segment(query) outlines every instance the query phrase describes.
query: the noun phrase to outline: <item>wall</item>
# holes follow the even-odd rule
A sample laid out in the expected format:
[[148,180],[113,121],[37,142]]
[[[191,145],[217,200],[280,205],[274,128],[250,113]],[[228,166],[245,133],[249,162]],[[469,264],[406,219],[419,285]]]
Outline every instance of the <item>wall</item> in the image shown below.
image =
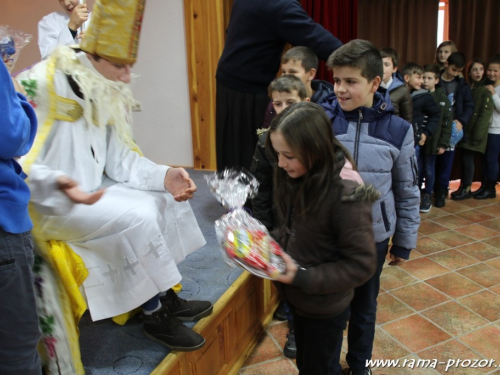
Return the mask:
[[[158,163],[191,167],[193,163],[186,49],[183,0],[149,0],[146,5],[139,50],[138,61],[132,71],[139,76],[133,84],[134,95],[142,104],[142,111],[134,114],[134,131],[137,142],[147,157]],[[19,71],[39,61],[40,57],[37,42],[37,23],[45,14],[61,9],[57,0],[2,0],[0,15],[0,25],[8,25],[14,29],[32,34],[34,39],[22,50],[14,71]],[[93,0],[88,0],[89,8],[93,4]]]

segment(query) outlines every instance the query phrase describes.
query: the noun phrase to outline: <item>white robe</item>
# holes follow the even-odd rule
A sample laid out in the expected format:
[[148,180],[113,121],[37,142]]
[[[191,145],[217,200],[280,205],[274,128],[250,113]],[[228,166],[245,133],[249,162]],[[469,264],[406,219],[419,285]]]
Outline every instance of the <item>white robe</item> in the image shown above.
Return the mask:
[[[58,45],[72,45],[81,43],[79,39],[73,37],[68,27],[70,17],[67,13],[60,11],[48,14],[41,19],[38,24],[38,43],[42,59],[44,59],[54,51]],[[90,12],[88,19],[82,26],[83,30],[87,27],[90,21]],[[80,32],[81,28],[77,32],[77,37]]]
[[[157,165],[128,148],[118,137],[113,126],[101,127],[86,123],[83,117],[75,122],[56,121],[36,160],[29,171],[29,184],[32,191],[32,201],[41,215],[42,232],[45,239],[61,240],[67,242],[76,253],[81,256],[90,274],[83,284],[93,320],[108,318],[132,310],[162,291],[169,289],[181,280],[176,264],[206,243],[188,202],[177,203],[164,188],[164,177],[169,167]],[[90,192],[107,185],[107,190],[99,201],[93,205],[74,204],[56,186],[56,177],[66,175],[78,182],[82,190]],[[56,93],[60,96],[74,100],[84,107],[86,102],[76,96],[69,85],[66,76],[60,71],[56,71],[55,80]]]

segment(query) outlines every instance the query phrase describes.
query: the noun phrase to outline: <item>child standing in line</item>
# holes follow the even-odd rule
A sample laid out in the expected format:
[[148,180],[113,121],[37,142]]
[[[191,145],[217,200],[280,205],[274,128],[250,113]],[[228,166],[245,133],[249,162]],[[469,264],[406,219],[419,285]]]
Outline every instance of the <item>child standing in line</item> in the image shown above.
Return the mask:
[[457,50],[456,46],[453,41],[449,40],[448,41],[444,41],[438,45],[437,50],[436,48],[435,63],[441,71],[442,70],[446,68],[446,63],[447,59],[451,53],[456,52],[457,52]]
[[383,75],[382,59],[379,51],[371,42],[363,40],[353,40],[332,53],[326,64],[333,72],[335,95],[322,105],[331,119],[334,134],[352,155],[364,183],[371,184],[380,192],[381,196],[372,206],[374,238],[377,251],[377,269],[374,275],[362,285],[357,287],[350,305],[350,313],[348,335],[348,352],[346,358],[349,366],[348,375],[365,375],[372,373],[366,362],[371,359],[375,332],[377,299],[380,288],[380,277],[389,247],[389,240],[392,236],[392,246],[390,251],[391,265],[398,265],[408,259],[411,251],[416,247],[418,230],[420,221],[418,178],[414,147],[414,138],[411,124],[399,117],[393,115],[392,103],[386,101],[386,97],[377,91]]
[[496,185],[498,178],[499,167],[498,164],[498,158],[500,151],[500,55],[496,55],[488,62],[487,77],[493,83],[485,87],[492,95],[494,106],[493,114],[488,131],[487,143],[483,163],[483,182],[481,188],[473,197],[476,199],[496,198]]
[[374,274],[376,257],[372,227],[371,206],[378,194],[371,186],[359,185],[355,182],[341,179],[340,174],[344,161],[335,155],[344,148],[335,138],[328,118],[321,107],[313,103],[297,103],[283,111],[272,123],[266,143],[266,148],[279,167],[275,171],[275,197],[279,215],[278,228],[273,234],[285,251],[286,272],[277,278],[277,286],[286,302],[290,305],[294,318],[297,353],[297,365],[300,375],[340,374],[341,368],[339,363],[343,334],[349,314],[349,304],[354,293],[354,288],[362,284]]
[[[477,58],[469,62],[466,68],[466,79],[471,87],[474,104],[474,113],[468,125],[465,129],[464,137],[458,145],[461,150],[461,183],[459,189],[451,194],[451,199],[456,200],[463,200],[472,198],[471,186],[473,181],[474,173],[474,156],[478,153],[484,154],[486,147],[488,135],[488,130],[493,111],[493,104],[491,92],[485,86],[485,63],[480,59]],[[479,196],[481,196],[481,191],[478,192]]]
[[42,60],[45,59],[49,54],[55,50],[58,45],[68,45],[77,44],[83,36],[83,31],[78,30],[86,23],[89,18],[89,12],[86,4],[82,4],[79,0],[58,0],[64,11],[53,12],[43,17],[38,24],[38,42]]

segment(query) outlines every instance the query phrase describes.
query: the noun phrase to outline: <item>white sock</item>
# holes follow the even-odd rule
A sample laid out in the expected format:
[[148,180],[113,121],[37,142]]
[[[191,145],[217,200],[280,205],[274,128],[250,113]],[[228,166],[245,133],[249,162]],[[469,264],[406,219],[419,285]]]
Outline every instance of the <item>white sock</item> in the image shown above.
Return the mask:
[[162,291],[164,292],[160,292],[159,295],[161,297],[162,297],[166,296],[167,292],[168,291]]
[[157,308],[156,308],[152,310],[147,310],[143,309],[143,314],[147,315],[151,315],[161,309],[162,306],[160,301],[158,301],[158,305]]

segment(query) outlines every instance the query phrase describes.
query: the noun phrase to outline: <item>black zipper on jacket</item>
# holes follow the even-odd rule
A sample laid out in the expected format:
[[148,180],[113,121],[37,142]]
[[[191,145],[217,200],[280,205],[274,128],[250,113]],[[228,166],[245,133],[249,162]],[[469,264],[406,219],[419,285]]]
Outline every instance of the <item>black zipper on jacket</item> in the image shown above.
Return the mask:
[[356,166],[358,163],[358,153],[360,136],[361,128],[361,122],[363,118],[362,111],[361,109],[358,109],[359,113],[359,117],[356,130],[355,140],[354,149],[354,153],[353,157],[355,162],[356,162]]

